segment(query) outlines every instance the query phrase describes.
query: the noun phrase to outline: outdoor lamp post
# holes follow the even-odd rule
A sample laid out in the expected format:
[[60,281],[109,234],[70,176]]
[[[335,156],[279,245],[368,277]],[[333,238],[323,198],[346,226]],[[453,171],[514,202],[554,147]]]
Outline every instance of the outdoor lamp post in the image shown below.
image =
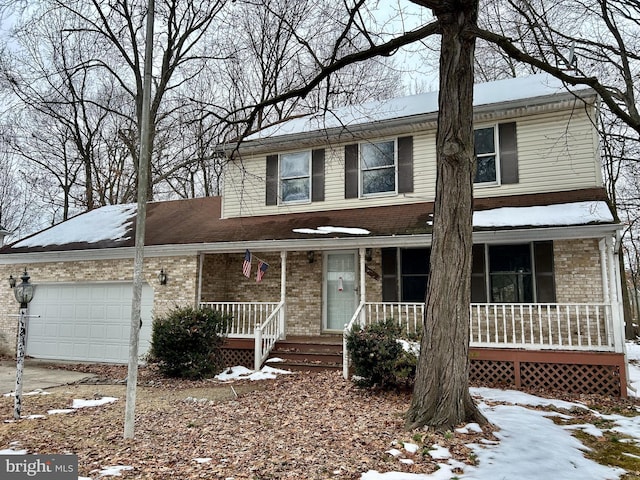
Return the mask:
[[10,276],[10,285],[12,286],[16,300],[20,304],[19,325],[17,351],[17,363],[16,382],[14,406],[14,419],[19,419],[21,410],[22,382],[26,344],[26,320],[28,304],[33,299],[34,293],[34,285],[29,283],[30,278],[25,268],[24,273],[21,278],[22,282],[17,285],[14,279]]

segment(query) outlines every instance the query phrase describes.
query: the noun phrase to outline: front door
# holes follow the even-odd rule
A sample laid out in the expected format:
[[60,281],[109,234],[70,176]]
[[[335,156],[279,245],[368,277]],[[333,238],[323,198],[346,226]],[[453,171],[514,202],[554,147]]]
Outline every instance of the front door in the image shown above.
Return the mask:
[[327,252],[324,259],[324,286],[323,291],[324,303],[324,331],[342,331],[352,318],[354,314],[358,304],[357,251],[342,251],[340,252]]

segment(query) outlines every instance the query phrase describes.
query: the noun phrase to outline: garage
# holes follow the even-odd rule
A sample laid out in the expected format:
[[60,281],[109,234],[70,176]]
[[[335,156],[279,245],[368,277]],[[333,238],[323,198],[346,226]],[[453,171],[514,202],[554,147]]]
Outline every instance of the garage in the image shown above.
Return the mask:
[[[132,282],[106,282],[85,284],[37,284],[34,297],[29,306],[29,314],[39,316],[28,319],[26,352],[28,356],[45,359],[117,363],[128,363],[132,291]],[[141,308],[142,328],[140,334],[139,355],[145,354],[150,347],[153,300],[153,289],[145,283],[142,290],[142,304]]]

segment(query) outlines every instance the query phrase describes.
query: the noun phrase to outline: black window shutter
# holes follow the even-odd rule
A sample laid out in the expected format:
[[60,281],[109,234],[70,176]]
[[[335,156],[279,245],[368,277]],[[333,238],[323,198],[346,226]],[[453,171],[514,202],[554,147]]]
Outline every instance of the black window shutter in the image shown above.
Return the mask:
[[277,205],[278,185],[278,155],[268,155],[266,161],[266,205]]
[[553,241],[541,241],[539,242],[534,242],[535,279],[536,285],[537,301],[541,303],[556,303],[554,274],[553,245]]
[[312,150],[312,201],[324,201],[325,197],[325,149]]
[[397,248],[381,248],[382,266],[382,302],[395,302],[399,301],[397,270]]
[[410,137],[401,137],[397,139],[398,151],[398,193],[408,193],[413,192],[413,137],[409,136]]
[[358,145],[356,144],[345,145],[345,198],[358,198]]
[[501,184],[509,184],[518,183],[519,179],[518,168],[517,143],[516,126],[515,122],[499,124],[499,148],[501,167]]
[[471,287],[471,303],[487,303],[487,295],[485,269],[485,244],[474,244],[472,248],[472,264]]

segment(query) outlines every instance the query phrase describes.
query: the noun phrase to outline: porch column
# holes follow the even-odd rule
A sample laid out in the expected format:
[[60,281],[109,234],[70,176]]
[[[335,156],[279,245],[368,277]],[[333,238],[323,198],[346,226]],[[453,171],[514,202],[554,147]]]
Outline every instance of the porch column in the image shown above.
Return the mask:
[[287,251],[281,251],[280,255],[281,257],[281,288],[280,301],[282,305],[279,315],[279,323],[280,339],[283,340],[286,338],[286,333],[285,329],[286,321],[286,305],[285,301],[286,297],[286,267]]
[[360,272],[360,303],[363,304],[366,300],[365,282],[366,262],[366,248],[359,248]]
[[615,247],[612,235],[605,238],[607,260],[609,285],[608,283],[613,321],[613,335],[615,352],[624,353],[624,321],[621,315],[619,293],[618,284],[617,286],[616,263],[614,260],[614,249]]

